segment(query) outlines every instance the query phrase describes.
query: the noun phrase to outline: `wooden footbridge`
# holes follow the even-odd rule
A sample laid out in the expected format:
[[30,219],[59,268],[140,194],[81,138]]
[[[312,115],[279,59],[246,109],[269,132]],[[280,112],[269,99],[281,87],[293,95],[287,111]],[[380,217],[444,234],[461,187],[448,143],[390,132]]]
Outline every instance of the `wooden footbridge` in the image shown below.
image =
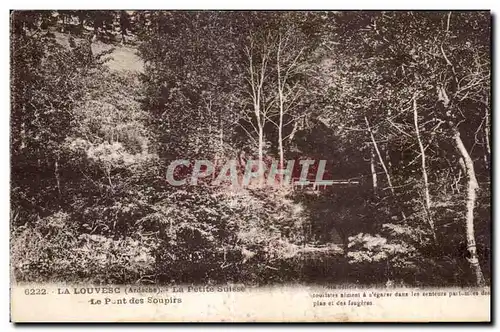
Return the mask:
[[327,180],[331,182],[327,184],[314,182],[310,182],[306,184],[299,178],[292,178],[291,184],[293,190],[299,190],[309,192],[318,192],[322,190],[326,190],[328,187],[337,186],[356,186],[360,184],[359,179],[351,179],[331,180]]

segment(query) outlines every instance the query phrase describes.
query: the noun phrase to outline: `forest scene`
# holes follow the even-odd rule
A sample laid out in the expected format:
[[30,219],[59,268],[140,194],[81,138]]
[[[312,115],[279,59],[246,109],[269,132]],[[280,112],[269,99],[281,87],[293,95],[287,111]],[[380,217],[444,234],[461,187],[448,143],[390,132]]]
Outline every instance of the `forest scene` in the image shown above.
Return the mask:
[[[11,165],[10,238],[12,279],[18,282],[64,282],[106,284],[217,284],[240,283],[250,285],[299,284],[345,284],[431,286],[489,286],[491,271],[491,13],[486,11],[136,11],[48,10],[44,11],[12,11],[10,31],[10,161]],[[230,160],[239,180],[252,160],[257,162],[258,171],[268,175],[272,165],[290,170],[289,181],[252,181],[248,186],[212,181],[228,170]],[[324,167],[324,178],[334,183],[326,186],[298,181],[305,160],[313,160],[311,174]],[[176,160],[188,161],[174,172],[174,179],[187,179],[183,185],[173,185],[166,179],[170,165]],[[206,173],[195,182],[190,176],[195,168]],[[215,168],[209,176],[208,163]]]

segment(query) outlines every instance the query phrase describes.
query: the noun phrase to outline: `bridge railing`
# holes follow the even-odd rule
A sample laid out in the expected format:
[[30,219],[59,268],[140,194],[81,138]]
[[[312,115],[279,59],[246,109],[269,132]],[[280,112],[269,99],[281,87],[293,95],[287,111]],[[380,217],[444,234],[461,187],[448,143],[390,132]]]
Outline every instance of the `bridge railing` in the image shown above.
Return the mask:
[[301,183],[300,178],[296,177],[294,177],[291,181],[293,191],[294,190],[299,190],[297,189],[304,190],[315,191],[324,190],[331,186],[340,185],[348,186],[359,185],[361,181],[352,179],[348,179],[330,180],[334,183],[330,184],[326,185],[321,183],[311,182],[308,184]]

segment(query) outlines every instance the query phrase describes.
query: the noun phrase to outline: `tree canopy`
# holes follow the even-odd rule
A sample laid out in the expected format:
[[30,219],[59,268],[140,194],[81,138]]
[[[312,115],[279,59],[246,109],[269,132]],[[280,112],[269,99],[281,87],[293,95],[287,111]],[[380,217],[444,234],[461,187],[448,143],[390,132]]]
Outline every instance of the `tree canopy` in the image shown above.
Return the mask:
[[[341,12],[213,11],[76,11],[12,11],[11,18],[11,221],[13,270],[18,280],[86,280],[94,282],[241,282],[262,284],[280,282],[383,283],[394,280],[414,285],[445,285],[484,284],[490,280],[491,186],[491,17],[489,12],[475,11],[345,11]],[[338,184],[323,188],[261,182],[241,189],[202,180],[199,185],[171,186],[164,177],[172,160],[209,160],[219,172],[228,160],[236,160],[239,177],[249,160],[256,160],[263,171],[275,163],[284,170],[289,162],[309,159],[327,162],[326,174]],[[108,66],[108,60],[130,52],[139,57],[144,71],[118,71]]]

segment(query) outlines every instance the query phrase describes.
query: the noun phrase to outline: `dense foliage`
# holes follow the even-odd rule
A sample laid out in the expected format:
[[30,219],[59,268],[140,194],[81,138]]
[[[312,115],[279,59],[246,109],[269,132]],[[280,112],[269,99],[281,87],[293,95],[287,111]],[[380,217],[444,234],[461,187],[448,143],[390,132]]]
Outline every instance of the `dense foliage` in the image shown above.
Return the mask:
[[[36,12],[16,11],[11,14],[11,246],[13,271],[17,281],[66,281],[105,283],[240,282],[262,284],[281,282],[380,283],[396,281],[414,285],[482,284],[490,279],[491,218],[490,167],[490,15],[483,12],[272,12],[54,11]],[[266,162],[306,159],[326,160],[333,179],[353,179],[355,184],[318,190],[297,190],[293,186],[264,184],[245,188],[209,185],[173,187],[164,180],[169,162],[178,159],[208,159],[218,167],[241,156]],[[135,50],[144,64],[143,72],[115,70],[107,64],[116,50]]]

